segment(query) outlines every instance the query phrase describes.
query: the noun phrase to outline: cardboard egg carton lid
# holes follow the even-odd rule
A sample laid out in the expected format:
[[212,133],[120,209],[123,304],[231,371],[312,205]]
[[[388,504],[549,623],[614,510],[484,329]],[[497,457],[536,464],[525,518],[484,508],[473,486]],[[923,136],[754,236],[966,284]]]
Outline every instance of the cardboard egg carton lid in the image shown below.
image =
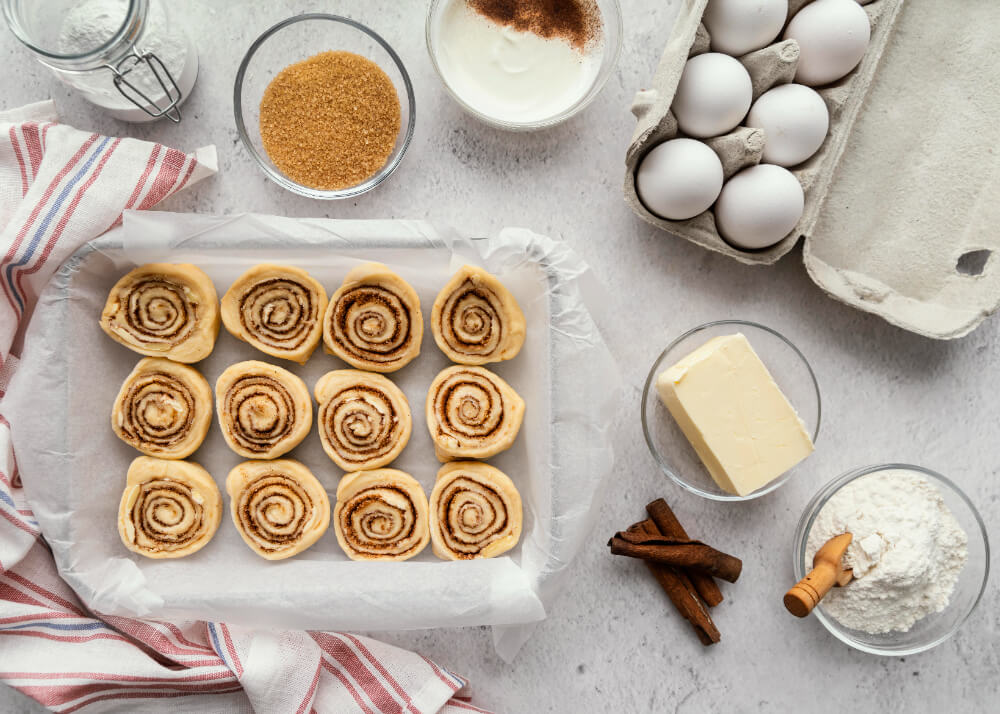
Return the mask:
[[[873,24],[869,49],[858,68],[839,83],[818,90],[831,111],[831,129],[822,149],[794,172],[805,190],[805,210],[796,230],[772,248],[751,252],[735,249],[719,237],[711,210],[687,221],[668,221],[651,214],[637,198],[634,182],[635,167],[648,149],[678,133],[669,107],[687,57],[708,50],[709,38],[700,20],[708,0],[684,0],[650,88],[638,93],[633,107],[638,123],[626,155],[625,199],[641,218],[675,235],[750,265],[773,264],[804,238],[803,261],[813,281],[833,297],[915,333],[938,339],[957,338],[971,331],[1000,306],[1000,162],[1000,86],[1000,80],[979,70],[992,66],[996,27],[1000,25],[1000,2],[973,0],[961,4],[961,22],[955,22],[956,7],[951,3],[875,0],[863,4]],[[753,78],[754,98],[771,86],[790,81],[798,55],[795,41],[780,42],[741,58]],[[762,130],[742,128],[707,142],[721,157],[726,175],[758,162],[765,137]],[[927,28],[950,27],[947,39]],[[803,0],[790,0],[791,13],[808,3]]]

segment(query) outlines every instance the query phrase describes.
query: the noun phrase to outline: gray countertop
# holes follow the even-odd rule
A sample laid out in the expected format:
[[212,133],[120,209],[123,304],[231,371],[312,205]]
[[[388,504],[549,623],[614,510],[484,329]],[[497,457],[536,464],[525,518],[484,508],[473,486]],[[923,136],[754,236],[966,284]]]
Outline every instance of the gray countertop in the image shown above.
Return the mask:
[[[6,32],[0,33],[3,106],[10,107],[52,96],[64,121],[83,128],[153,139],[188,151],[211,142],[219,149],[220,173],[165,203],[169,210],[227,213],[251,210],[285,215],[342,218],[423,218],[481,236],[513,224],[562,238],[582,255],[609,289],[614,323],[605,327],[627,386],[613,436],[616,464],[597,529],[574,566],[563,594],[512,666],[496,658],[488,628],[380,634],[388,642],[415,649],[469,678],[475,703],[499,712],[780,711],[984,711],[1000,698],[1000,601],[994,579],[977,611],[956,636],[931,652],[904,658],[878,658],[851,650],[828,634],[814,618],[799,622],[784,612],[780,599],[791,578],[790,549],[794,527],[808,499],[825,482],[854,466],[887,461],[912,462],[941,471],[965,489],[994,533],[1000,516],[1000,470],[996,457],[1000,425],[996,348],[1000,323],[992,319],[967,338],[949,344],[920,338],[829,299],[807,278],[798,249],[771,268],[746,267],[655,230],[634,216],[621,198],[624,151],[633,127],[630,97],[651,77],[679,0],[623,0],[625,43],[620,65],[601,95],[584,113],[557,128],[533,134],[509,134],[484,126],[461,112],[439,83],[424,49],[423,1],[258,2],[177,0],[172,5],[192,31],[201,56],[201,73],[181,124],[129,125],[111,120],[61,86]],[[243,52],[257,34],[283,17],[306,9],[341,13],[371,25],[396,48],[411,73],[417,97],[417,127],[412,145],[399,170],[383,187],[355,201],[324,203],[295,197],[264,178],[239,142],[231,113],[232,81]],[[824,391],[824,420],[817,451],[782,489],[757,501],[737,505],[708,502],[680,490],[658,472],[643,442],[639,421],[640,388],[650,364],[669,340],[693,325],[720,318],[745,318],[768,324],[790,337],[810,359]],[[696,536],[744,558],[744,574],[716,612],[723,642],[704,649],[639,564],[610,556],[604,543],[612,532],[642,518],[644,503],[665,496]],[[36,711],[31,702],[7,689],[0,693],[0,711]]]

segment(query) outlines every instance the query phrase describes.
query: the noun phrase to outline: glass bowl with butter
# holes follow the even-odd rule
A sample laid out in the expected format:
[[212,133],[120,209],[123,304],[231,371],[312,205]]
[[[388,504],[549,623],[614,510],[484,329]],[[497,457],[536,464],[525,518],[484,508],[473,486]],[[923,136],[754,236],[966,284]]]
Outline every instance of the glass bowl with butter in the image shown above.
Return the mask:
[[449,94],[467,113],[497,128],[519,131],[536,130],[559,124],[583,110],[599,93],[615,69],[623,42],[622,16],[618,0],[568,0],[563,3],[538,2],[499,3],[488,0],[430,0],[425,27],[427,49],[434,68]]
[[740,320],[722,320],[694,327],[671,342],[654,363],[645,382],[641,406],[642,427],[649,450],[665,474],[683,488],[702,497],[720,501],[744,501],[760,497],[782,486],[814,448],[821,421],[821,397],[815,374],[801,351],[781,333],[758,323]]

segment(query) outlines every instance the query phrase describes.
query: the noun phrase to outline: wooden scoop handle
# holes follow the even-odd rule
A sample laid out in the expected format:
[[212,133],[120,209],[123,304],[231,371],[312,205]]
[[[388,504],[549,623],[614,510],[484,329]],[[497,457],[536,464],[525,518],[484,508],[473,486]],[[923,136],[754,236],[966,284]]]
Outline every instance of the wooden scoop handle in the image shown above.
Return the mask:
[[798,617],[804,617],[808,615],[832,587],[846,585],[852,578],[852,572],[843,568],[843,556],[852,539],[852,534],[846,533],[831,539],[814,556],[813,569],[798,583],[785,594],[783,602],[789,612]]

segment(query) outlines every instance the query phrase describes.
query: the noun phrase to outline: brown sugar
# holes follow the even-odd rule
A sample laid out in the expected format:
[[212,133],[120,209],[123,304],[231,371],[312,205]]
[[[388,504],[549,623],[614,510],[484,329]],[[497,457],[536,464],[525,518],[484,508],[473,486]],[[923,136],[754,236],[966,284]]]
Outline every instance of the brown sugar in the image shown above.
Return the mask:
[[531,32],[545,38],[562,38],[581,52],[601,35],[602,22],[599,9],[594,0],[468,0],[468,5],[474,10],[494,22],[524,32]]
[[401,126],[400,102],[392,81],[378,65],[364,57],[347,51],[327,51],[291,65],[279,72],[267,87],[260,105],[260,133],[265,151],[280,171],[292,180],[315,189],[332,190],[347,188],[361,183],[376,174],[385,164],[392,152]]

